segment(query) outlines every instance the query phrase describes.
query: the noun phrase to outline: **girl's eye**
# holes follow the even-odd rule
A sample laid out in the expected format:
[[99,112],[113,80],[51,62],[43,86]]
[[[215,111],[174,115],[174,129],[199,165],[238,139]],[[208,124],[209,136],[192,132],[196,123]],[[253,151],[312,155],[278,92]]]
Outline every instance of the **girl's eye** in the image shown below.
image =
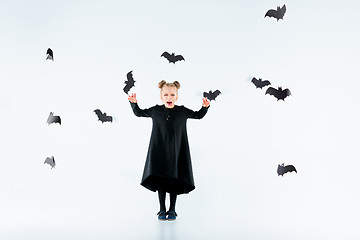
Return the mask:
[[175,94],[171,94],[171,96],[175,96]]

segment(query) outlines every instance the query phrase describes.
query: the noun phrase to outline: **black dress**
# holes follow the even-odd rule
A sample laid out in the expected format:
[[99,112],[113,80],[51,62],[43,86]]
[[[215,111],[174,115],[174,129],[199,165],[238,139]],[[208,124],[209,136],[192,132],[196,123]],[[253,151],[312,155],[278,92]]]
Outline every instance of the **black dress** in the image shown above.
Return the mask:
[[199,119],[203,118],[207,112],[208,108],[203,107],[198,111],[194,111],[182,106],[174,106],[174,108],[167,108],[163,105],[157,105],[147,109],[140,109],[137,103],[130,103],[135,115],[139,117],[151,117],[153,122],[153,126],[145,165],[141,183],[142,186],[152,191],[161,190],[166,192],[179,194],[188,193],[195,189],[193,177],[191,160],[186,127],[187,118]]

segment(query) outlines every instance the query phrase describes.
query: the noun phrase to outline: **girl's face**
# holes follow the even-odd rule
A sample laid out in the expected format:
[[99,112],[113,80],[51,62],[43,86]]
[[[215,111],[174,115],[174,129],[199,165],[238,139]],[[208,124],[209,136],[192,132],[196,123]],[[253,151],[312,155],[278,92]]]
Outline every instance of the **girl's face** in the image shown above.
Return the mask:
[[161,99],[164,103],[166,108],[173,108],[175,105],[175,103],[178,99],[178,94],[177,89],[176,87],[172,87],[164,86],[161,91]]

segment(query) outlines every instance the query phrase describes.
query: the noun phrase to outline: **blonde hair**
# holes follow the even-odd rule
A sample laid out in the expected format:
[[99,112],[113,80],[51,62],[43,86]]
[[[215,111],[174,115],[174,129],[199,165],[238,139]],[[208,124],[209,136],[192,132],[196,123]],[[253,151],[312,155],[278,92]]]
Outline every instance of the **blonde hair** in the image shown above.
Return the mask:
[[180,87],[180,83],[177,81],[172,82],[174,83],[168,83],[164,80],[163,80],[158,83],[158,87],[162,90],[164,86],[170,87],[174,87],[178,90]]

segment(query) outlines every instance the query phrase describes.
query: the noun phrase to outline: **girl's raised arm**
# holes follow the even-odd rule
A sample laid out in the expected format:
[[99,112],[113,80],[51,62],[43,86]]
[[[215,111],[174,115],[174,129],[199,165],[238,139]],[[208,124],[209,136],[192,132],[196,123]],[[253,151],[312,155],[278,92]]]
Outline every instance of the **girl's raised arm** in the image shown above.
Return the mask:
[[202,108],[198,111],[194,111],[189,109],[187,109],[187,116],[188,118],[199,119],[203,118],[206,114],[210,105],[210,101],[206,98],[201,99],[203,100]]
[[128,96],[128,100],[129,100],[133,111],[136,116],[141,117],[151,117],[152,115],[152,109],[154,108],[144,109],[140,109],[137,103],[136,94],[136,93],[133,94]]

